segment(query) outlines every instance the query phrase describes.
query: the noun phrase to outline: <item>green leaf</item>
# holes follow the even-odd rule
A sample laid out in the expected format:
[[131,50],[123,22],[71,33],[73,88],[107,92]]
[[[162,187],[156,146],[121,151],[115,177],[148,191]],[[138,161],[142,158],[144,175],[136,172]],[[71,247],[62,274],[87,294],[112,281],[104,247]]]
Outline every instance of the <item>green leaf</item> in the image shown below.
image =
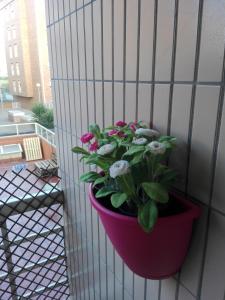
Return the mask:
[[160,179],[160,184],[165,185],[163,186],[168,186],[172,184],[176,178],[177,177],[177,173],[173,170],[166,170],[163,175],[161,181]]
[[139,128],[141,127],[142,128],[147,128],[147,124],[143,121],[142,120],[138,122]]
[[141,184],[143,185],[142,186],[147,195],[153,200],[162,203],[167,203],[169,199],[168,192],[162,184],[155,182],[145,182]]
[[116,128],[116,126],[112,125],[110,126],[109,126],[105,128],[105,132],[109,132],[108,131]]
[[141,226],[144,230],[144,231],[148,233],[149,232],[152,230],[157,220],[158,216],[158,210],[156,205],[154,201],[152,199],[145,204],[138,208],[138,221]]
[[112,162],[107,162],[107,160],[103,157],[101,157],[95,153],[88,156],[90,157],[86,158],[85,159],[85,163],[88,164],[93,164],[99,167],[104,170],[106,170],[110,167],[111,163]]
[[98,138],[102,137],[101,136],[100,129],[98,125],[96,124],[91,124],[89,127],[89,131],[93,134]]
[[145,150],[145,146],[141,145],[139,146],[133,146],[126,152],[125,152],[123,156],[129,156],[139,152],[141,152]]
[[143,155],[143,153],[137,153],[130,162],[130,166],[132,166],[142,161]]
[[72,150],[72,152],[79,154],[91,155],[88,153],[90,152],[88,152],[84,149],[80,147],[73,147]]
[[125,192],[128,196],[132,198],[135,194],[135,187],[132,176],[130,173],[129,173],[117,177],[116,180],[120,190],[121,191]]
[[111,196],[111,201],[112,205],[116,208],[120,207],[127,199],[128,197],[126,193],[116,193]]
[[166,149],[172,149],[174,146],[175,145],[167,141],[164,141],[163,144],[165,145]]
[[99,177],[101,178],[97,178],[94,183],[94,187],[95,186],[98,184],[104,183],[107,179],[107,177]]
[[99,190],[98,191],[95,196],[96,196],[96,198],[104,197],[109,195],[115,192],[116,192],[116,191],[107,187],[103,187]]
[[81,161],[88,158],[90,156],[86,155],[84,155],[79,159],[80,163]]
[[163,175],[168,168],[168,167],[164,165],[159,163],[159,165],[158,163],[154,173],[154,177],[160,176]]
[[100,138],[102,139],[98,139],[98,142],[100,146],[102,146],[108,143],[109,143],[108,139]]
[[174,144],[176,143],[176,138],[172,136],[162,136],[157,140],[160,142],[168,142]]
[[101,177],[101,175],[95,172],[91,171],[86,173],[85,173],[80,176],[80,180],[84,182],[94,182],[97,178]]
[[121,146],[117,147],[113,154],[113,158],[114,157],[118,160],[120,160],[126,150],[125,147]]

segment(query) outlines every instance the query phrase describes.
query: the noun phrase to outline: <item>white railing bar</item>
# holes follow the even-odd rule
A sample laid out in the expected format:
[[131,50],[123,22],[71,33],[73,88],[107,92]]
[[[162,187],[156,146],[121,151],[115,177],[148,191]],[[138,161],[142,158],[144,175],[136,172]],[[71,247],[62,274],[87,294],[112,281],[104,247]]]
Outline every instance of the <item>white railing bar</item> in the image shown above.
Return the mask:
[[[23,273],[34,269],[45,265],[49,263],[55,262],[59,261],[57,260],[65,259],[65,255],[54,255],[56,256],[51,256],[51,257],[47,259],[43,259],[38,262],[39,263],[31,263],[22,268],[18,268],[13,271],[14,276],[15,275],[18,275]],[[0,274],[0,280],[4,280],[8,278],[9,275],[8,272],[2,272],[2,274]]]
[[37,135],[37,123],[35,123],[35,132]]
[[51,197],[47,197],[48,192],[41,192],[35,193],[31,196],[27,194],[27,197],[23,197],[22,199],[14,198],[13,197],[8,199],[4,202],[4,200],[0,202],[0,207],[2,218],[3,216],[6,218],[11,215],[14,215],[37,209],[41,207],[49,207],[50,205],[57,204],[63,204],[63,196],[62,192],[57,189],[49,190],[50,196]]
[[[17,137],[18,135],[14,134],[10,135],[8,135],[2,136],[0,134],[0,139],[10,138]],[[35,132],[31,133],[27,133],[19,134],[20,137],[21,135],[21,137],[34,136]]]
[[36,124],[42,126],[40,124],[33,122],[29,122],[31,123],[20,123],[6,124],[2,124],[1,123],[0,128],[2,127],[6,127],[19,126],[34,125]]
[[3,271],[1,275],[0,273],[0,280],[2,280],[2,281],[8,278],[8,273],[4,272]]
[[28,123],[20,123],[6,124],[2,124],[1,123],[0,128],[3,127],[14,127],[19,126],[17,127],[24,126],[33,125],[33,126],[42,128],[43,129],[51,134],[53,134],[54,136],[55,133],[49,129],[47,128],[46,128],[40,124],[35,122],[32,122]]
[[[37,289],[33,292],[27,293],[22,296],[25,298],[31,299],[31,297],[32,297],[42,294],[59,286],[63,285],[68,284],[68,279],[66,278],[64,279],[62,279],[57,282],[54,282],[48,285],[48,287],[40,288]],[[28,298],[29,296],[30,298]]]
[[[10,243],[11,246],[17,246],[23,243],[24,242],[30,241],[34,241],[37,238],[41,238],[46,237],[51,234],[57,234],[63,231],[63,226],[56,226],[56,227],[50,230],[49,229],[41,231],[41,232],[28,235],[24,238],[17,238]],[[2,250],[6,250],[2,242],[0,245],[0,249]]]
[[17,275],[21,274],[28,271],[44,266],[47,264],[59,261],[60,260],[65,259],[65,254],[59,254],[61,255],[56,255],[52,256],[49,258],[42,259],[39,261],[35,263],[30,263],[26,265],[23,267],[19,267],[14,269],[14,274]]
[[[1,128],[10,127],[15,127],[16,133],[17,134],[15,134],[0,136],[0,140],[1,138],[18,136],[20,135],[23,136],[33,135],[34,133],[49,143],[50,145],[55,146],[55,133],[52,131],[37,123],[31,122],[33,123],[29,123],[7,124],[0,125],[0,130]],[[34,126],[34,129],[30,128],[31,133],[19,133],[19,127],[21,126],[25,127],[30,126]],[[44,131],[46,134],[46,138],[43,133]]]
[[41,139],[45,140],[47,142],[51,145],[55,147],[57,146],[49,140],[48,140],[43,136],[39,135],[37,136],[41,137]]
[[18,136],[19,134],[19,128],[17,124],[16,126],[16,132]]
[[34,123],[39,127],[40,127],[51,134],[55,135],[55,133],[49,129],[47,128],[46,128],[40,124],[38,123]]

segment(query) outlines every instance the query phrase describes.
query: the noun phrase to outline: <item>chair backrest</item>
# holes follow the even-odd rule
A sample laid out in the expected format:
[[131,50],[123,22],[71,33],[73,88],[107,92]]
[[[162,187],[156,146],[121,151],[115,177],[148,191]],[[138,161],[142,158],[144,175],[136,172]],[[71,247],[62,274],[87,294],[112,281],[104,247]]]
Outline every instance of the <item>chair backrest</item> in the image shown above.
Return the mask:
[[42,155],[40,139],[39,137],[30,137],[32,138],[27,138],[23,139],[23,143],[26,160],[29,161],[35,160],[42,159]]

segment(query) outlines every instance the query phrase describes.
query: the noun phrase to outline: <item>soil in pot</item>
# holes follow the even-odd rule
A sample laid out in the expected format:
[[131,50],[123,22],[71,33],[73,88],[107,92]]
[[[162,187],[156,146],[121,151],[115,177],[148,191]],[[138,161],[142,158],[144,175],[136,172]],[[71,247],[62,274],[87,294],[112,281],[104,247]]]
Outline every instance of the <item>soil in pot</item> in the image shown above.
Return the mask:
[[[170,195],[168,203],[163,204],[159,203],[157,204],[158,208],[159,217],[166,217],[179,214],[185,211],[185,209],[180,202],[179,202],[171,195]],[[104,207],[114,212],[124,215],[133,217],[137,217],[137,212],[136,208],[132,209],[125,203],[118,209],[117,209],[111,205],[110,196],[100,198],[96,198],[99,203]],[[98,185],[94,188],[93,192],[95,196],[98,190],[103,186]]]

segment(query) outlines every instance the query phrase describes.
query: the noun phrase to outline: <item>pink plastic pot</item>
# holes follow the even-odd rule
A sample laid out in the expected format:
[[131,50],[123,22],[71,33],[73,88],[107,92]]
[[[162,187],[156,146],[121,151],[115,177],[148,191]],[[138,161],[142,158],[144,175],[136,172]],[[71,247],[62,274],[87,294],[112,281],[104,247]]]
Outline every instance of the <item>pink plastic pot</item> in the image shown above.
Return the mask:
[[154,279],[161,279],[169,277],[176,273],[182,265],[186,256],[192,232],[193,220],[199,218],[200,214],[200,208],[191,202],[184,199],[176,194],[171,194],[184,208],[183,212],[179,214],[166,217],[159,218],[152,232],[150,233],[145,233],[137,222],[137,218],[118,214],[102,206],[95,197],[93,193],[92,187],[90,184],[89,193],[89,197],[92,204],[98,212],[107,234],[118,253],[129,268],[135,273],[145,278]]

